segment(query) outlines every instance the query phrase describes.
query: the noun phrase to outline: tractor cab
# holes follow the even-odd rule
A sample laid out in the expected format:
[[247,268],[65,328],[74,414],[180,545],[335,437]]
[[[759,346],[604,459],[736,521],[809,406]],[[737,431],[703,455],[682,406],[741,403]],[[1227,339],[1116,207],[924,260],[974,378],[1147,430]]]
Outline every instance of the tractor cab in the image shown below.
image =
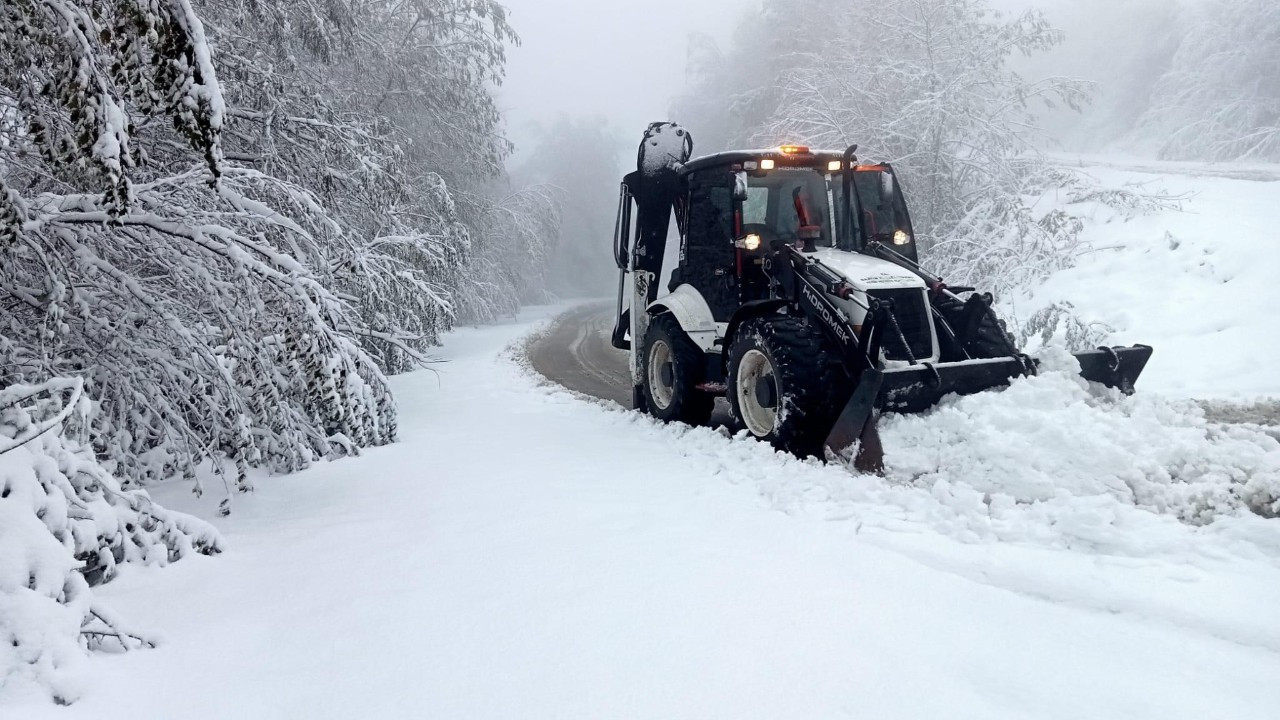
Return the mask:
[[706,299],[716,320],[724,323],[742,303],[767,298],[769,286],[763,267],[766,258],[786,244],[806,253],[839,251],[858,253],[877,240],[914,261],[918,253],[903,193],[889,164],[863,165],[839,152],[810,151],[807,147],[788,145],[776,149],[723,153],[690,160],[679,171],[681,182],[674,204],[681,251],[667,291],[687,282]]
[[[917,252],[905,199],[890,163],[860,164],[852,157],[846,162],[842,153],[830,151],[811,151],[805,146],[786,145],[772,150],[744,151],[717,154],[691,160],[680,169],[689,206],[706,199],[716,186],[732,186],[735,220],[741,223],[739,240],[755,232],[763,244],[781,242],[804,247],[832,247],[857,253],[873,240],[893,245],[898,252],[915,260]],[[853,186],[848,207],[845,201],[846,185]]]

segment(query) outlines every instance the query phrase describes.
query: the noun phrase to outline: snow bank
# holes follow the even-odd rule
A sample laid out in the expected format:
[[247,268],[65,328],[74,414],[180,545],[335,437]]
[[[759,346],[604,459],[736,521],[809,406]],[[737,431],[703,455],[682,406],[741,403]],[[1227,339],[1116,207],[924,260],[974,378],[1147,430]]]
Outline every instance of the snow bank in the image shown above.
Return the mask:
[[[96,462],[91,452],[59,434],[64,418],[83,419],[89,405],[79,397],[79,385],[55,380],[42,386],[11,386],[0,390],[0,699],[44,697],[64,705],[79,698],[86,650],[127,650],[152,644],[129,629],[94,599],[89,585],[113,578],[120,563],[163,564],[194,552],[210,554],[219,551],[222,539],[208,523],[154,505],[144,490],[125,490]],[[61,398],[63,390],[75,391],[64,403]]]
[[[1087,383],[1069,366],[1012,383],[1006,390],[947,400],[928,414],[886,418],[881,430],[887,448],[888,481],[926,490],[952,513],[959,528],[983,537],[1085,547],[1103,552],[1142,555],[1160,543],[1167,516],[1192,526],[1208,526],[1199,535],[1216,535],[1230,544],[1242,539],[1254,547],[1237,549],[1280,559],[1280,522],[1262,520],[1280,514],[1280,442],[1261,427],[1209,423],[1198,404],[1141,393],[1130,396]],[[1171,525],[1169,539],[1184,533]]]
[[[1242,401],[1280,398],[1280,375],[1273,360],[1280,356],[1280,333],[1276,332],[1276,308],[1280,301],[1280,256],[1276,244],[1276,229],[1280,224],[1279,166],[1268,175],[1254,165],[1163,163],[1149,161],[1127,168],[1102,166],[1097,158],[1081,158],[1074,163],[1105,186],[1180,198],[1181,209],[1126,216],[1097,202],[1086,215],[1081,239],[1089,248],[1073,267],[1056,273],[1020,297],[1003,298],[1001,313],[1025,323],[1036,311],[1064,301],[1083,324],[1098,331],[1094,339],[1110,344],[1144,343],[1156,347],[1152,359],[1138,385],[1141,393],[1157,392],[1173,396]],[[1050,206],[1067,200],[1051,193],[1039,201]]]

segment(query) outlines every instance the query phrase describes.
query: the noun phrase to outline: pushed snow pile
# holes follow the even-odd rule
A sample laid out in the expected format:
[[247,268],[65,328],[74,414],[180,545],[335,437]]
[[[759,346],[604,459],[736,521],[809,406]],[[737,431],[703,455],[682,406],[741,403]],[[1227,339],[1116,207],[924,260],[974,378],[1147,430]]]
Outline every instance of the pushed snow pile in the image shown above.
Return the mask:
[[963,397],[951,396],[925,414],[883,416],[879,428],[886,455],[885,477],[854,476],[835,466],[758,474],[765,493],[781,509],[821,506],[829,519],[855,519],[863,525],[902,531],[920,523],[965,542],[1004,541],[1130,557],[1234,556],[1280,562],[1280,429],[1208,422],[1199,404],[1139,393],[1129,397],[1078,378],[1074,367],[1052,369],[1049,361],[1037,377],[1016,379],[1008,388]]
[[84,420],[89,408],[77,382],[53,381],[39,386],[11,386],[0,390],[0,697],[42,695],[64,704],[78,698],[78,669],[87,650],[127,650],[151,644],[138,634],[129,631],[93,598],[90,584],[109,580],[122,562],[162,564],[195,552],[211,554],[219,550],[221,541],[215,530],[203,521],[153,505],[145,490],[124,490],[87,450],[60,434],[65,426]]
[[887,457],[889,479],[928,488],[945,481],[973,489],[973,501],[986,504],[995,523],[1015,505],[1031,503],[1083,507],[1089,498],[1107,498],[1151,512],[1173,515],[1184,522],[1203,526],[1221,517],[1254,514],[1271,518],[1280,515],[1280,442],[1261,427],[1207,423],[1202,409],[1192,401],[1171,401],[1141,392],[1129,397],[1088,383],[1077,376],[1073,358],[1065,354],[1037,377],[1017,381],[1005,390],[951,399],[928,414],[887,418],[881,429],[886,447],[894,449]]
[[744,430],[731,439],[725,429],[659,423],[649,416],[622,409],[604,416],[626,427],[631,443],[675,452],[682,471],[755,487],[769,505],[785,512],[855,523],[859,529],[917,533],[925,528],[964,542],[1005,542],[1132,558],[1164,558],[1181,564],[1193,557],[1280,561],[1280,442],[1280,428],[1209,423],[1198,404],[1138,394],[1129,398],[1079,379],[1072,368],[1053,369],[1053,358],[1042,358],[1046,365],[1038,377],[1016,379],[1010,387],[965,397],[950,396],[926,414],[882,417],[879,428],[886,455],[886,476],[860,475],[840,464],[797,459],[750,438]]

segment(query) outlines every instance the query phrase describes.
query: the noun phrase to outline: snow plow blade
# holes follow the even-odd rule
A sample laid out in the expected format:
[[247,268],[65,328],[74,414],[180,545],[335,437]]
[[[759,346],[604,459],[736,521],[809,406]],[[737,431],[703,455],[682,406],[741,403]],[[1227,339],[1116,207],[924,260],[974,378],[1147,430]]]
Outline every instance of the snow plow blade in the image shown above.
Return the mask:
[[947,394],[971,394],[1008,384],[1012,378],[1034,373],[1034,364],[1029,358],[1016,356],[1000,358],[936,364],[928,363],[883,370],[870,369],[863,371],[856,388],[828,435],[824,447],[830,455],[846,462],[852,460],[854,467],[861,472],[878,472],[883,469],[883,457],[875,425],[879,412],[913,413],[929,409]]
[[1134,391],[1134,384],[1153,353],[1153,347],[1142,345],[1135,345],[1131,347],[1100,348],[1094,351],[1074,354],[1081,367],[1080,375],[1087,380],[1120,390],[1127,395]]
[[853,393],[835,422],[824,443],[829,458],[848,462],[852,460],[855,469],[864,472],[880,472],[883,468],[883,457],[875,427],[876,413],[884,372],[870,368],[863,372]]
[[[828,454],[846,461],[852,459],[857,470],[877,473],[883,466],[883,459],[875,426],[879,412],[912,413],[924,411],[932,407],[948,394],[968,395],[1007,385],[1016,377],[1036,374],[1036,362],[1027,356],[1009,357],[934,364],[928,363],[884,370],[869,369],[864,371],[855,390],[828,435],[825,444]],[[1152,354],[1152,347],[1138,345],[1124,348],[1106,348],[1074,354],[1081,366],[1080,375],[1087,380],[1132,393],[1134,384]]]

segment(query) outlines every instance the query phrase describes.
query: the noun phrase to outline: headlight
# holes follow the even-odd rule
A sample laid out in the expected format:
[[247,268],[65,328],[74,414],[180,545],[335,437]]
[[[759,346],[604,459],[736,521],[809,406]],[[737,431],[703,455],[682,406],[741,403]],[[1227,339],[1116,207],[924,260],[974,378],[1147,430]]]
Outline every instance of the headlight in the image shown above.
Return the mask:
[[770,170],[774,169],[775,165],[775,160],[767,158],[760,160],[759,166],[761,170]]
[[896,230],[893,236],[893,243],[896,245],[905,245],[911,242],[911,236],[902,230]]
[[757,234],[752,233],[740,238],[737,243],[737,247],[751,251],[755,251],[761,246],[761,237]]

